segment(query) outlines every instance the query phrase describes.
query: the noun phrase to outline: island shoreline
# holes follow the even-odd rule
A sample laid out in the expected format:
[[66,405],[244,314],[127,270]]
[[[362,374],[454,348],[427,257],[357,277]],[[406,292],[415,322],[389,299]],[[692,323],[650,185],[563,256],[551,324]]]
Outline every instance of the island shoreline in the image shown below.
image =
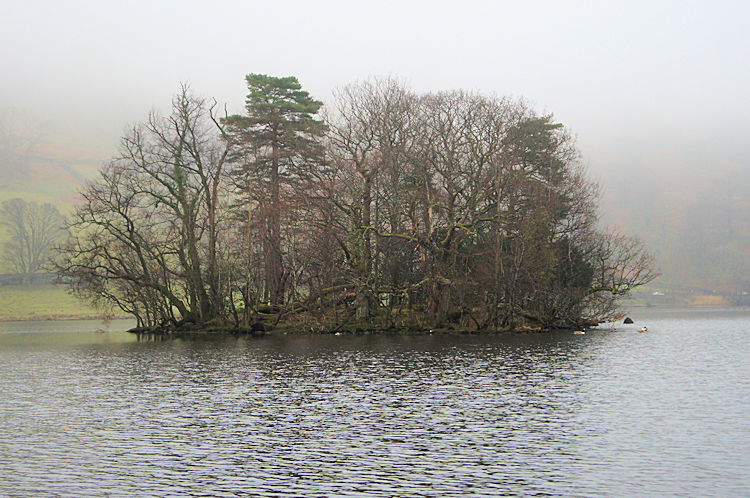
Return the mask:
[[473,335],[542,334],[563,331],[571,332],[578,331],[585,331],[598,325],[593,323],[577,328],[566,327],[556,328],[549,328],[526,326],[495,330],[487,329],[483,330],[454,328],[436,328],[396,327],[384,328],[380,327],[366,328],[361,327],[351,328],[308,330],[297,327],[274,327],[262,328],[250,326],[232,327],[192,327],[134,328],[126,331],[139,336],[152,337],[171,337],[176,338],[199,337],[242,336],[256,337],[281,336],[285,335],[294,336],[324,336],[328,335],[341,336],[358,336],[369,335],[392,336]]

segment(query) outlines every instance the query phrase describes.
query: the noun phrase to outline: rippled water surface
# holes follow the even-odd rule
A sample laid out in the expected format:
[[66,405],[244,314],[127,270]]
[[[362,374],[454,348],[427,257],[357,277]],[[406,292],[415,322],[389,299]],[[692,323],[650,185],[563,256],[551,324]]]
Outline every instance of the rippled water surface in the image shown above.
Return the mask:
[[[202,494],[393,495],[485,495],[494,493],[576,495],[750,495],[750,312],[663,311],[636,318],[636,324],[573,334],[482,336],[342,336],[235,338],[142,342],[122,331],[128,323],[0,323],[0,495]],[[645,323],[650,327],[647,335],[635,332]]]

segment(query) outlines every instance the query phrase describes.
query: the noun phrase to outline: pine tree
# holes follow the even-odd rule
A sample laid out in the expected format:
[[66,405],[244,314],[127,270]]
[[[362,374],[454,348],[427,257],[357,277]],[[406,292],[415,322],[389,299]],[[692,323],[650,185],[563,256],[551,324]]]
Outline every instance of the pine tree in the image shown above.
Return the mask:
[[[249,92],[246,98],[246,115],[233,115],[225,119],[232,140],[236,145],[236,173],[243,179],[237,184],[244,185],[247,202],[255,197],[258,202],[263,225],[264,264],[265,282],[264,300],[273,305],[282,303],[284,299],[285,275],[283,259],[282,230],[283,207],[282,186],[283,182],[293,182],[305,177],[310,168],[318,164],[323,154],[320,138],[327,132],[325,124],[315,117],[323,103],[313,99],[294,76],[277,77],[260,74],[250,74],[245,77]],[[251,207],[248,203],[247,210],[249,224]]]

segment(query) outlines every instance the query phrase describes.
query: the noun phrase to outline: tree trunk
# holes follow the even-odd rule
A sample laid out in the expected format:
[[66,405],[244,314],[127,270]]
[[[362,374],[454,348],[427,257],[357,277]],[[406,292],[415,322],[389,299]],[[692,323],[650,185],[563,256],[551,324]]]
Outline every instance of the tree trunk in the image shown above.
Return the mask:
[[272,146],[271,196],[270,208],[268,215],[268,251],[266,255],[267,261],[267,282],[270,305],[283,304],[282,274],[283,268],[281,241],[281,217],[280,194],[280,183],[278,149],[278,145],[275,140]]
[[362,320],[367,319],[370,315],[370,281],[372,265],[371,230],[372,175],[366,174],[362,202],[362,226],[364,227],[361,239],[361,245],[359,271],[360,286],[357,293],[356,302],[357,309],[356,316],[357,320]]

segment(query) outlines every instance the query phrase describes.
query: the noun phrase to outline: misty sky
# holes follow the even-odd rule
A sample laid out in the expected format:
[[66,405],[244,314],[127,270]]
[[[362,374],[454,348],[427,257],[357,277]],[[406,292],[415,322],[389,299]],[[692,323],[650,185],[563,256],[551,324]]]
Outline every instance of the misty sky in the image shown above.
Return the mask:
[[0,33],[1,78],[0,106],[29,111],[55,133],[70,133],[113,148],[127,124],[144,119],[151,108],[166,109],[181,81],[189,81],[196,92],[228,103],[231,111],[240,112],[245,94],[244,75],[250,72],[296,76],[315,97],[327,101],[334,87],[372,76],[395,75],[419,91],[459,88],[526,97],[540,111],[552,112],[574,132],[593,176],[611,183],[643,171],[658,177],[672,174],[676,168],[697,174],[704,168],[740,169],[749,165],[750,99],[747,94],[750,77],[750,36],[747,32],[750,4],[743,2],[413,2],[407,1],[203,2],[191,1],[67,2],[2,1],[2,29]]

